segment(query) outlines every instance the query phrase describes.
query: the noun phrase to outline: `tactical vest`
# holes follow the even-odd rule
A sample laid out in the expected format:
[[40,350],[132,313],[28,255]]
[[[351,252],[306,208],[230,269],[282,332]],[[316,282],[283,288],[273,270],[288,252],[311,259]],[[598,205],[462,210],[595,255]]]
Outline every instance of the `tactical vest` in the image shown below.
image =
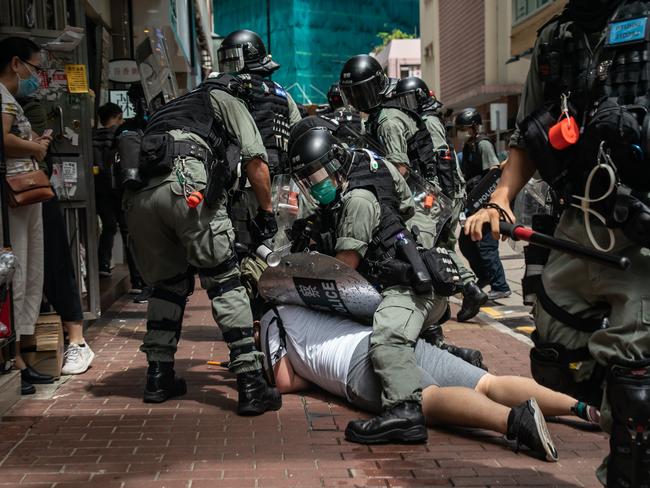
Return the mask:
[[484,141],[488,141],[492,144],[488,136],[484,134],[479,134],[471,141],[469,141],[464,144],[462,154],[462,169],[464,177],[468,181],[475,177],[482,176],[485,172],[483,168],[482,156],[479,150],[479,144]]
[[[540,78],[544,83],[545,113],[537,113],[525,120],[523,126],[527,144],[532,148],[529,152],[539,169],[541,176],[563,196],[572,193],[582,194],[587,174],[594,165],[601,142],[605,141],[623,183],[638,191],[650,191],[650,67],[650,0],[623,2],[601,33],[587,34],[572,19],[561,16],[544,27],[552,30],[551,40],[539,45],[538,68]],[[570,93],[569,108],[581,129],[581,137],[576,145],[562,151],[545,148],[545,131],[560,117],[560,96]]]
[[[453,144],[445,132],[445,140],[449,150],[445,151],[435,148],[436,172],[439,185],[445,195],[454,198],[456,193],[462,186],[462,179],[458,174],[458,166]],[[444,122],[437,108],[438,102],[428,104],[422,110],[421,117],[436,117],[444,129]]]
[[369,117],[367,125],[367,132],[377,141],[379,141],[378,130],[378,120],[380,112],[384,108],[396,108],[405,113],[416,122],[417,130],[412,136],[407,139],[407,154],[411,169],[422,175],[434,176],[436,163],[435,158],[435,153],[431,136],[419,114],[411,110],[404,107],[386,103],[380,108],[372,112]]
[[268,162],[272,177],[277,174],[284,174],[288,169],[288,144],[291,126],[287,93],[281,85],[255,74],[238,75],[244,89],[242,96],[245,100],[260,133],[268,155]]
[[221,121],[215,116],[210,97],[210,92],[215,89],[222,90],[235,96],[239,95],[239,79],[225,73],[217,77],[208,79],[195,89],[186,94],[171,101],[164,105],[155,112],[149,121],[143,135],[140,171],[147,177],[158,174],[171,171],[174,161],[169,155],[171,141],[167,138],[166,133],[171,130],[184,130],[197,135],[206,141],[215,159],[225,160],[225,147],[230,138]]
[[372,282],[376,282],[378,277],[382,274],[383,266],[386,261],[394,260],[396,255],[396,235],[401,232],[408,233],[404,222],[399,213],[400,201],[395,188],[395,184],[392,175],[385,162],[380,159],[375,159],[379,167],[375,170],[371,170],[369,156],[365,153],[357,152],[358,161],[351,170],[348,177],[348,191],[356,189],[364,189],[371,192],[377,198],[380,208],[380,222],[374,233],[368,249],[360,264],[359,271],[362,275]]

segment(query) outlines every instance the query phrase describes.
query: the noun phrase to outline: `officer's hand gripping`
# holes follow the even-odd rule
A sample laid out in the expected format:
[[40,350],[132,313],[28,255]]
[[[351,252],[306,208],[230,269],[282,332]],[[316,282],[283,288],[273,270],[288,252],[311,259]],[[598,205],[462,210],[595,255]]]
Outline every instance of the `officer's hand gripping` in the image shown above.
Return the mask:
[[254,243],[258,245],[271,238],[277,233],[278,228],[274,213],[265,210],[259,207],[256,216],[251,220],[250,227],[251,235]]
[[507,203],[496,204],[494,203],[481,209],[477,212],[468,218],[464,225],[464,234],[470,236],[473,241],[480,241],[483,237],[484,228],[488,223],[494,239],[498,240],[500,236],[499,224],[503,220],[513,223],[516,219],[511,209],[510,205]]

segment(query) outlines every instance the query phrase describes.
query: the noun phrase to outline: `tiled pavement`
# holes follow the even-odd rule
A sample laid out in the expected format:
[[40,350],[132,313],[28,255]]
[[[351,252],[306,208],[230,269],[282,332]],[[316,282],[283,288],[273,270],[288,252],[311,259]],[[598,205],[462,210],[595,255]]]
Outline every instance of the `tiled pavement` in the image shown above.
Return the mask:
[[[361,414],[320,391],[285,396],[282,410],[255,418],[239,418],[233,413],[236,397],[234,377],[224,370],[204,364],[207,359],[226,359],[227,350],[212,319],[205,292],[196,291],[186,310],[184,334],[177,357],[177,368],[188,381],[189,391],[185,397],[159,405],[145,405],[140,400],[146,364],[143,355],[137,349],[144,332],[144,306],[120,301],[86,334],[97,355],[92,370],[63,384],[50,400],[23,399],[0,423],[0,486],[21,486],[57,488],[169,488],[365,486],[399,487],[450,486],[598,486],[593,472],[606,451],[606,436],[554,424],[550,428],[562,459],[553,465],[510,451],[499,436],[485,431],[431,430],[427,445],[365,447],[344,442],[343,431],[347,422]],[[447,335],[453,342],[481,349],[492,372],[503,374],[528,374],[527,345],[488,326],[451,324]]]

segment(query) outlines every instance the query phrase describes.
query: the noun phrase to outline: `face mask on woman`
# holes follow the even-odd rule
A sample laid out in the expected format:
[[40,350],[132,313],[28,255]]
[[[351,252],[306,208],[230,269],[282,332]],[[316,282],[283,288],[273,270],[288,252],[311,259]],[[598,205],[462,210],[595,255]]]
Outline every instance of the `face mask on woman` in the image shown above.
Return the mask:
[[22,63],[27,67],[30,74],[29,78],[23,79],[17,72],[16,74],[18,78],[18,86],[17,97],[22,98],[27,97],[34,93],[39,88],[40,84],[40,79],[38,75],[32,72],[25,62]]

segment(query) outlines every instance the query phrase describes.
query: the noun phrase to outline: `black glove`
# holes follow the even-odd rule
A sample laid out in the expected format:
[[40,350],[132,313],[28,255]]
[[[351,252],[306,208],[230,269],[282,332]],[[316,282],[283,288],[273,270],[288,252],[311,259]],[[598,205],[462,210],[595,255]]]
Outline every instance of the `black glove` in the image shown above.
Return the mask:
[[266,211],[260,208],[258,208],[257,214],[251,222],[250,229],[252,239],[255,244],[259,245],[264,241],[273,237],[277,233],[278,228],[274,213]]

